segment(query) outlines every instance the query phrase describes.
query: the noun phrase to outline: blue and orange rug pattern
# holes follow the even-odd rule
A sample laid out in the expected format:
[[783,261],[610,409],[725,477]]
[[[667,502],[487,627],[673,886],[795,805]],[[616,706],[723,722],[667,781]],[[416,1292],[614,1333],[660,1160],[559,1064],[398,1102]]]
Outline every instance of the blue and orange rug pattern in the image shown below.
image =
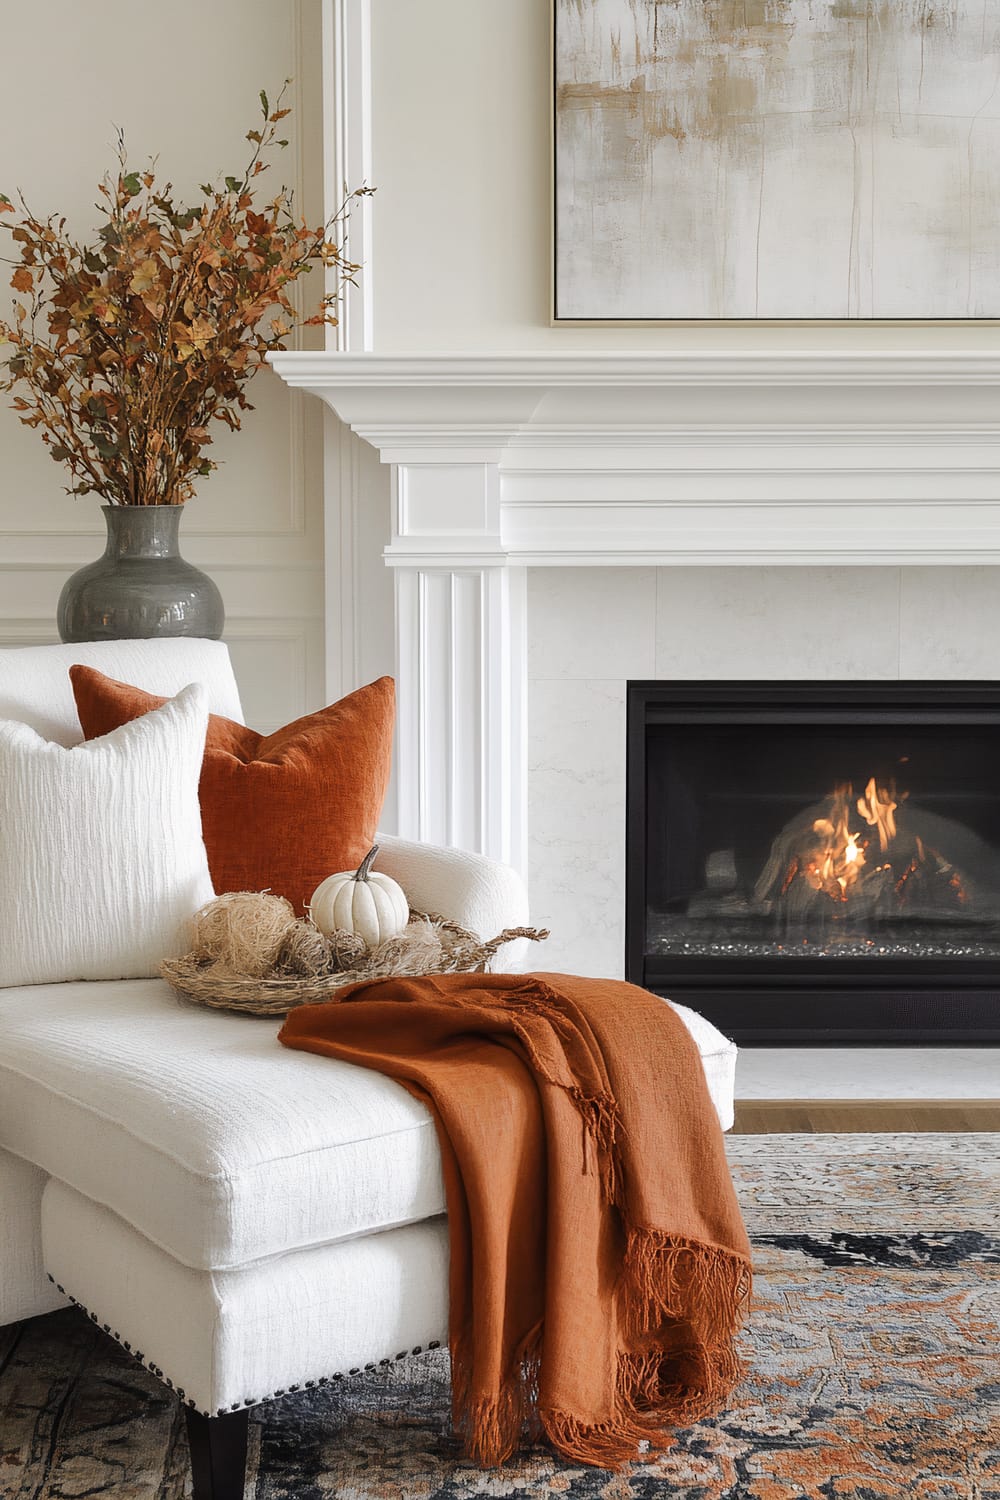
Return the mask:
[[[752,1136],[731,1138],[728,1149],[755,1248],[756,1295],[744,1342],[748,1373],[728,1411],[679,1434],[671,1451],[639,1459],[627,1475],[571,1467],[538,1449],[499,1471],[482,1472],[465,1463],[448,1432],[448,1360],[441,1352],[257,1409],[253,1418],[248,1500],[548,1500],[1000,1500],[1000,1135],[913,1136]],[[72,1308],[0,1332],[0,1495],[52,1500],[101,1495],[123,1500],[183,1500],[188,1475],[183,1427],[172,1394]]]

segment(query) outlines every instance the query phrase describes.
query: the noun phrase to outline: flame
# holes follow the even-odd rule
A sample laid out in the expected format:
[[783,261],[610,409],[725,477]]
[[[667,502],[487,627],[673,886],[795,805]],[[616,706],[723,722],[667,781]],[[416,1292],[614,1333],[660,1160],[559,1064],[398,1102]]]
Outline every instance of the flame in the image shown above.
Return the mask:
[[850,826],[851,815],[855,809],[867,825],[878,832],[880,852],[885,853],[897,833],[895,813],[901,799],[894,782],[887,788],[879,786],[874,776],[868,779],[863,795],[855,800],[851,783],[840,784],[834,789],[830,816],[815,820],[811,828],[819,837],[818,844],[786,879],[786,888],[795,874],[801,874],[815,890],[822,891],[835,900],[846,901],[852,888],[857,884],[867,863],[866,852],[869,845],[863,831],[853,832]]
[[[848,903],[854,893],[859,906],[865,894],[885,911],[885,891],[893,889],[901,907],[914,890],[925,893],[945,882],[959,905],[969,900],[960,873],[936,850],[914,833],[911,841],[905,831],[900,843],[895,813],[909,793],[899,791],[893,778],[886,787],[871,776],[861,796],[855,798],[851,782],[838,784],[830,795],[828,815],[815,819],[786,864],[777,894],[787,897],[799,879],[838,904]],[[858,831],[851,830],[851,820],[862,820]],[[875,834],[879,845],[875,852]]]
[[851,887],[855,884],[866,861],[865,848],[860,842],[861,835],[850,830],[849,824],[852,787],[848,784],[835,788],[830,818],[816,819],[813,824],[813,832],[820,835],[819,847],[812,852],[801,872],[813,889],[824,892],[836,900],[846,901]]
[[895,811],[899,804],[896,800],[896,789],[894,781],[889,789],[878,788],[874,776],[868,780],[864,795],[857,800],[856,806],[858,812],[871,827],[878,829],[880,849],[883,854],[896,834]]

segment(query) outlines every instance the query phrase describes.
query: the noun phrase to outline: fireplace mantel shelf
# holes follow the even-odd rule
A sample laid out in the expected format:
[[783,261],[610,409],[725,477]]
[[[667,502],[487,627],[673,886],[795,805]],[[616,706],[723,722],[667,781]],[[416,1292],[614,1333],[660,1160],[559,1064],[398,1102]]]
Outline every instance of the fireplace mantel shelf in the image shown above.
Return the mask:
[[989,353],[657,353],[376,354],[291,352],[268,356],[281,379],[320,398],[392,468],[392,532],[384,559],[395,570],[401,832],[521,861],[523,856],[526,571],[528,567],[983,565],[1000,564],[1000,357]]
[[395,528],[385,559],[395,567],[483,563],[512,566],[815,564],[817,558],[852,565],[1000,563],[1000,355],[977,353],[844,353],[372,354],[291,352],[268,356],[283,381],[319,396],[396,471]]
[[1000,385],[1000,354],[981,352],[847,352],[813,351],[745,353],[737,351],[698,352],[570,352],[393,354],[297,351],[269,355],[269,362],[288,384],[310,388],[375,387],[384,386],[461,388],[471,386],[540,387],[691,386],[905,385]]

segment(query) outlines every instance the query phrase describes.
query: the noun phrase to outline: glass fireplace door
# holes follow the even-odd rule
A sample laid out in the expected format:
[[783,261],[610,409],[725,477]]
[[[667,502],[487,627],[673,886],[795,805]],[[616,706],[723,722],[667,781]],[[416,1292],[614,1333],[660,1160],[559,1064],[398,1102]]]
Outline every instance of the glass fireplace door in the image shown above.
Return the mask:
[[[989,991],[1000,976],[1000,690],[996,685],[964,684],[965,702],[954,702],[955,688],[930,684],[745,684],[630,684],[629,873],[629,973],[641,945],[642,982],[683,999],[726,992],[729,1030],[752,1030],[765,999],[773,1023],[783,995],[786,1003],[779,1031],[851,1032],[868,996],[873,1029],[886,1029],[886,1001],[895,991],[901,1029],[918,992],[923,1019],[908,1029],[924,1041],[930,995]],[[940,999],[937,1031],[943,1040],[956,1013],[953,1000]],[[1000,1008],[987,1004],[980,1018],[1000,1030]]]

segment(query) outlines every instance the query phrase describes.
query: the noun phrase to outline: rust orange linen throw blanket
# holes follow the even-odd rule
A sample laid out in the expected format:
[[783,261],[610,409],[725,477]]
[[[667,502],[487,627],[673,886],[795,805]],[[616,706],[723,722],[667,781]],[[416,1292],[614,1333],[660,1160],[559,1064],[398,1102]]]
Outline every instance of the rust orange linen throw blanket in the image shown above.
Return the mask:
[[444,1170],[450,1241],[450,1337],[454,1420],[471,1459],[484,1466],[500,1465],[539,1426],[557,1451],[573,1461],[614,1469],[637,1456],[639,1442],[669,1447],[668,1427],[687,1424],[723,1403],[740,1374],[733,1341],[750,1291],[750,1249],[726,1163],[721,1132],[694,1042],[678,1016],[663,1000],[624,982],[551,974],[460,974],[369,982],[343,992],[337,1003],[307,1006],[290,1013],[279,1035],[285,1045],[339,1058],[388,1074],[427,1104],[437,1124]]

